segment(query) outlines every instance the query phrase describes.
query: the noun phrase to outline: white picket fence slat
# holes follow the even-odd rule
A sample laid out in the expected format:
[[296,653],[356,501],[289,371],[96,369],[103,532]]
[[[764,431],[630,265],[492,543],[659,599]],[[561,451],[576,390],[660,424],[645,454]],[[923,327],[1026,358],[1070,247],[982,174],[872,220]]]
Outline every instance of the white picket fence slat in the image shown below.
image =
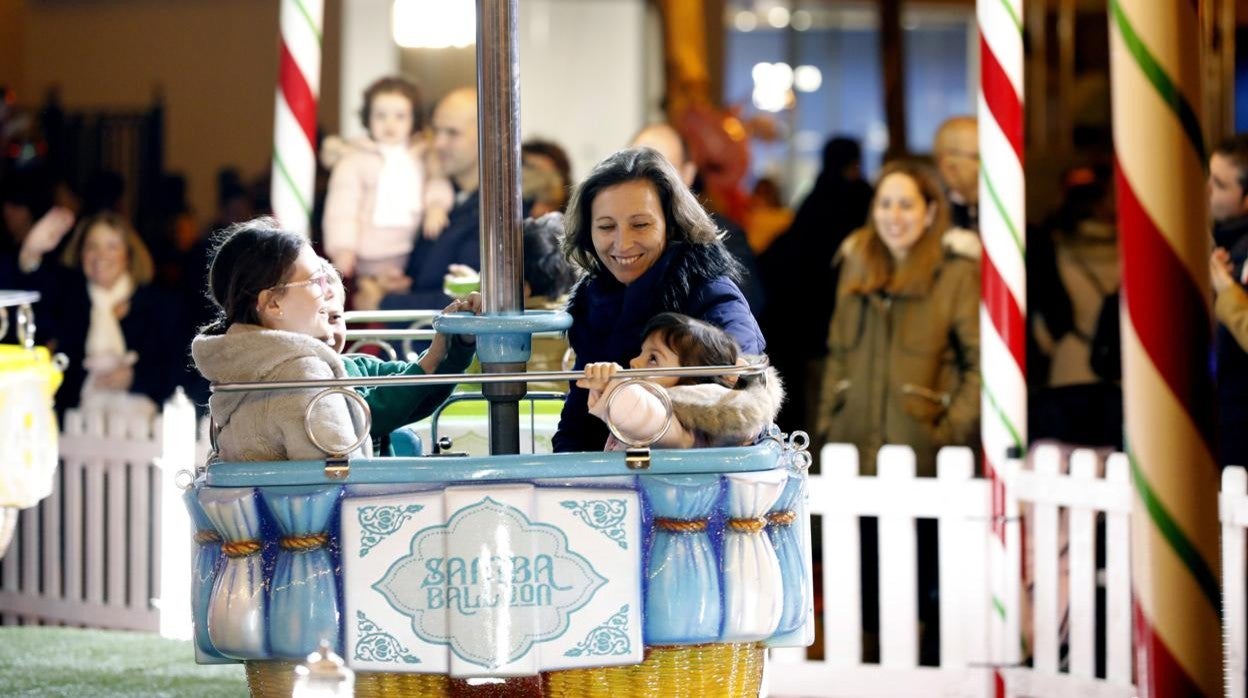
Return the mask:
[[1226,695],[1230,698],[1244,698],[1248,689],[1246,679],[1248,647],[1248,628],[1245,624],[1248,567],[1245,551],[1245,529],[1248,525],[1248,475],[1242,467],[1230,467],[1223,471],[1219,504],[1221,524],[1223,615],[1225,624],[1224,649]]

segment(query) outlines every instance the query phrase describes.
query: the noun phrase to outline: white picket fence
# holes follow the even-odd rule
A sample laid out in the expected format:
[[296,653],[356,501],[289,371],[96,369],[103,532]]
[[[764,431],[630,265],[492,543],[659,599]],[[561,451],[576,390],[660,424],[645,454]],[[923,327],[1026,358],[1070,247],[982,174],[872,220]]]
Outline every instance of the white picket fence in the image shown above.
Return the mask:
[[[178,395],[156,416],[118,414],[104,411],[67,411],[59,443],[61,462],[54,493],[37,506],[21,512],[11,548],[0,561],[0,625],[41,624],[156,631],[175,637],[189,637],[189,573],[189,524],[172,474],[192,467],[198,450],[194,410],[185,397]],[[162,589],[171,590],[175,603],[161,605]]]
[[[992,696],[991,651],[986,630],[988,622],[986,544],[991,521],[991,502],[987,481],[973,478],[972,454],[968,449],[946,449],[939,455],[936,478],[915,478],[914,456],[908,447],[884,447],[878,457],[878,477],[859,477],[857,452],[852,446],[829,445],[822,452],[823,475],[811,477],[809,492],[810,513],[821,521],[822,560],[823,615],[822,622],[823,660],[806,661],[804,650],[773,650],[767,673],[771,695],[863,698],[882,696]],[[918,578],[916,520],[922,518],[937,520],[938,566],[941,611],[939,667],[919,666]],[[879,664],[861,662],[860,518],[878,517],[879,601]]]
[[[993,672],[999,670],[1008,696],[1129,698],[1138,694],[1133,684],[1130,561],[1130,521],[1133,499],[1126,456],[1042,445],[1034,448],[1028,464],[1012,460],[1006,469],[1007,514],[1021,511],[1026,531],[1007,552],[1005,563],[1023,571],[1029,586],[1005,612],[1032,651],[1029,666],[989,661],[1014,649],[988,647],[990,606],[986,581],[995,572],[985,567],[990,497],[986,482],[969,478],[969,452],[948,448],[939,455],[937,478],[913,478],[913,457],[906,448],[887,447],[879,453],[879,477],[858,477],[856,452],[843,446],[827,446],[822,455],[824,474],[811,477],[810,507],[822,521],[824,607],[822,613],[824,660],[807,660],[802,650],[773,650],[767,673],[770,696],[993,696]],[[1248,473],[1241,467],[1224,470],[1220,502],[1227,697],[1246,698],[1248,683]],[[940,556],[941,667],[916,665],[916,574],[913,521],[918,517],[938,520]],[[879,517],[880,664],[860,662],[859,517]],[[1097,638],[1103,643],[1102,666],[1097,667]],[[947,544],[961,547],[959,552],[945,552]]]

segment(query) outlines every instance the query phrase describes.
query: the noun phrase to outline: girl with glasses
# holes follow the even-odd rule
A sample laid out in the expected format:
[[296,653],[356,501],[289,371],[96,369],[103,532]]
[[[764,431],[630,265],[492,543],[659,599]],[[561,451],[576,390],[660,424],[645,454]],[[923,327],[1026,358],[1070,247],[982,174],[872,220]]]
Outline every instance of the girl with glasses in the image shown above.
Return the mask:
[[[330,335],[329,310],[338,290],[330,273],[303,236],[277,228],[274,220],[263,218],[234,225],[221,234],[209,269],[209,294],[217,308],[217,318],[192,342],[192,356],[199,371],[211,382],[239,382],[347,378],[341,357],[323,339]],[[225,461],[318,460],[325,456],[308,435],[309,430],[326,448],[343,449],[355,442],[366,421],[362,409],[340,395],[331,395],[316,402],[305,424],[305,414],[318,389],[213,394],[208,403],[218,430],[218,455]],[[366,443],[350,455],[371,455],[370,445]]]

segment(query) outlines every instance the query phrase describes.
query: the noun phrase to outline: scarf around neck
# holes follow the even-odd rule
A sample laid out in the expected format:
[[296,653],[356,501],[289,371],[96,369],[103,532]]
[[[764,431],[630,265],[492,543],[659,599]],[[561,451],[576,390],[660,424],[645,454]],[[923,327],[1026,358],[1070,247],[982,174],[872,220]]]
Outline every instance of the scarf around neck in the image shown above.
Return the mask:
[[91,282],[87,281],[87,290],[91,305],[90,317],[85,348],[86,357],[107,356],[124,356],[127,350],[126,344],[115,309],[120,304],[129,301],[135,290],[133,281],[129,274],[125,272],[110,289],[106,289]]

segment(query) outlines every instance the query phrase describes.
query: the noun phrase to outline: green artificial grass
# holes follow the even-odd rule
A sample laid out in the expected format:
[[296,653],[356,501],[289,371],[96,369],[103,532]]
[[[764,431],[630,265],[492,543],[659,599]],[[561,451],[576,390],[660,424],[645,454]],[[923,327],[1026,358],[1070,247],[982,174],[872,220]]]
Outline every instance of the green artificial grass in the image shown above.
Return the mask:
[[155,634],[46,627],[0,627],[0,696],[128,697],[210,698],[247,696],[244,670],[241,664],[196,665],[191,642],[162,639]]

